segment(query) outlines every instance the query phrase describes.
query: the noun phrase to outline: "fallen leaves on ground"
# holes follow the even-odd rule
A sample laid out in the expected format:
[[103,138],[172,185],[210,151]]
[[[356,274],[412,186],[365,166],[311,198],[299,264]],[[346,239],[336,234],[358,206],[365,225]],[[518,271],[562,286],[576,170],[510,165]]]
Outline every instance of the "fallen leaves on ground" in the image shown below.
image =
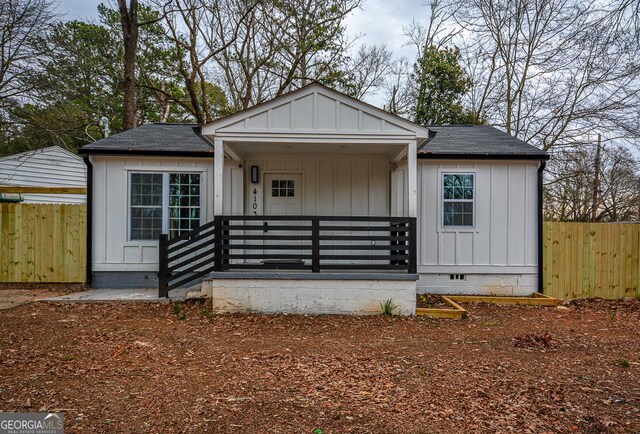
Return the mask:
[[[468,320],[444,320],[421,318],[270,315],[212,315],[204,302],[184,303],[178,313],[172,304],[151,303],[49,304],[33,303],[0,312],[0,411],[66,411],[66,432],[217,432],[338,433],[503,432],[640,432],[640,303],[636,301],[614,302],[592,301],[568,303],[565,309],[478,304],[464,304],[470,314]],[[513,345],[519,338],[528,341],[548,333],[554,345]]]

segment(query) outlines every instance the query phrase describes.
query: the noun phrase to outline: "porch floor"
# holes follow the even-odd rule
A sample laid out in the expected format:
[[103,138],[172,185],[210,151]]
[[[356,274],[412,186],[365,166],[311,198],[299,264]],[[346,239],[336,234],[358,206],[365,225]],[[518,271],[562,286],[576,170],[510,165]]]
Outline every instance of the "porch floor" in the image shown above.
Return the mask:
[[143,289],[93,289],[61,296],[44,298],[38,299],[38,301],[51,302],[109,302],[113,301],[126,302],[158,302],[181,301],[190,298],[199,298],[191,296],[194,293],[199,294],[199,291],[192,288],[179,288],[171,291],[168,298],[159,298],[157,288],[145,288]]

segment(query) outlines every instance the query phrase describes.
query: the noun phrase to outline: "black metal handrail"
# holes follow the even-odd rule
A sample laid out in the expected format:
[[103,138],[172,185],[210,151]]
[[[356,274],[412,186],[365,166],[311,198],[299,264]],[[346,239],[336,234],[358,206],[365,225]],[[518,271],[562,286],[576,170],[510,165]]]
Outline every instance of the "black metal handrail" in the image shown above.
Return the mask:
[[417,273],[416,219],[408,217],[318,216],[216,216],[212,221],[170,240],[166,234],[160,235],[159,254],[159,296],[166,297],[169,291],[198,279],[214,271],[253,269],[260,270],[307,270],[313,272],[336,270],[371,271],[379,270]]

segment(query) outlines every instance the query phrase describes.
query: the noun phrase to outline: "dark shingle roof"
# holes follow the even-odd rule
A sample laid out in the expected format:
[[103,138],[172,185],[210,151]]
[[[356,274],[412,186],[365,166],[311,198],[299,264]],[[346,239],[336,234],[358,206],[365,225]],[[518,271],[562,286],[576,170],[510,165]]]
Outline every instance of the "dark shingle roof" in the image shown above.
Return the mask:
[[[547,159],[548,155],[543,151],[491,126],[431,126],[427,128],[436,135],[418,150],[419,158],[435,158],[486,157]],[[141,126],[100,140],[82,147],[79,153],[88,154],[112,153],[125,154],[202,155],[213,155],[213,147],[200,135],[201,127],[196,124],[177,124],[155,123]]]
[[473,157],[484,157],[489,158],[494,156],[519,158],[519,157],[539,159],[545,159],[549,156],[542,150],[491,126],[483,125],[454,125],[450,126],[428,126],[429,130],[435,133],[435,136],[419,149],[418,153],[420,158],[441,158],[445,156],[458,157],[466,156]]
[[138,127],[97,141],[82,147],[80,152],[88,154],[109,153],[122,153],[176,154],[213,154],[213,147],[200,135],[201,127],[196,124],[177,124],[156,123],[152,124],[145,124]]

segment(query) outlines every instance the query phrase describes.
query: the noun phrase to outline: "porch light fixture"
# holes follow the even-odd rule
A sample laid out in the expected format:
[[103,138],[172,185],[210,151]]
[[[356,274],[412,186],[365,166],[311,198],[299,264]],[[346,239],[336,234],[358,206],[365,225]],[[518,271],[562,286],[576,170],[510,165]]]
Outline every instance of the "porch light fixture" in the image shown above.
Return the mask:
[[259,182],[259,166],[251,166],[251,182],[254,183],[254,184]]

